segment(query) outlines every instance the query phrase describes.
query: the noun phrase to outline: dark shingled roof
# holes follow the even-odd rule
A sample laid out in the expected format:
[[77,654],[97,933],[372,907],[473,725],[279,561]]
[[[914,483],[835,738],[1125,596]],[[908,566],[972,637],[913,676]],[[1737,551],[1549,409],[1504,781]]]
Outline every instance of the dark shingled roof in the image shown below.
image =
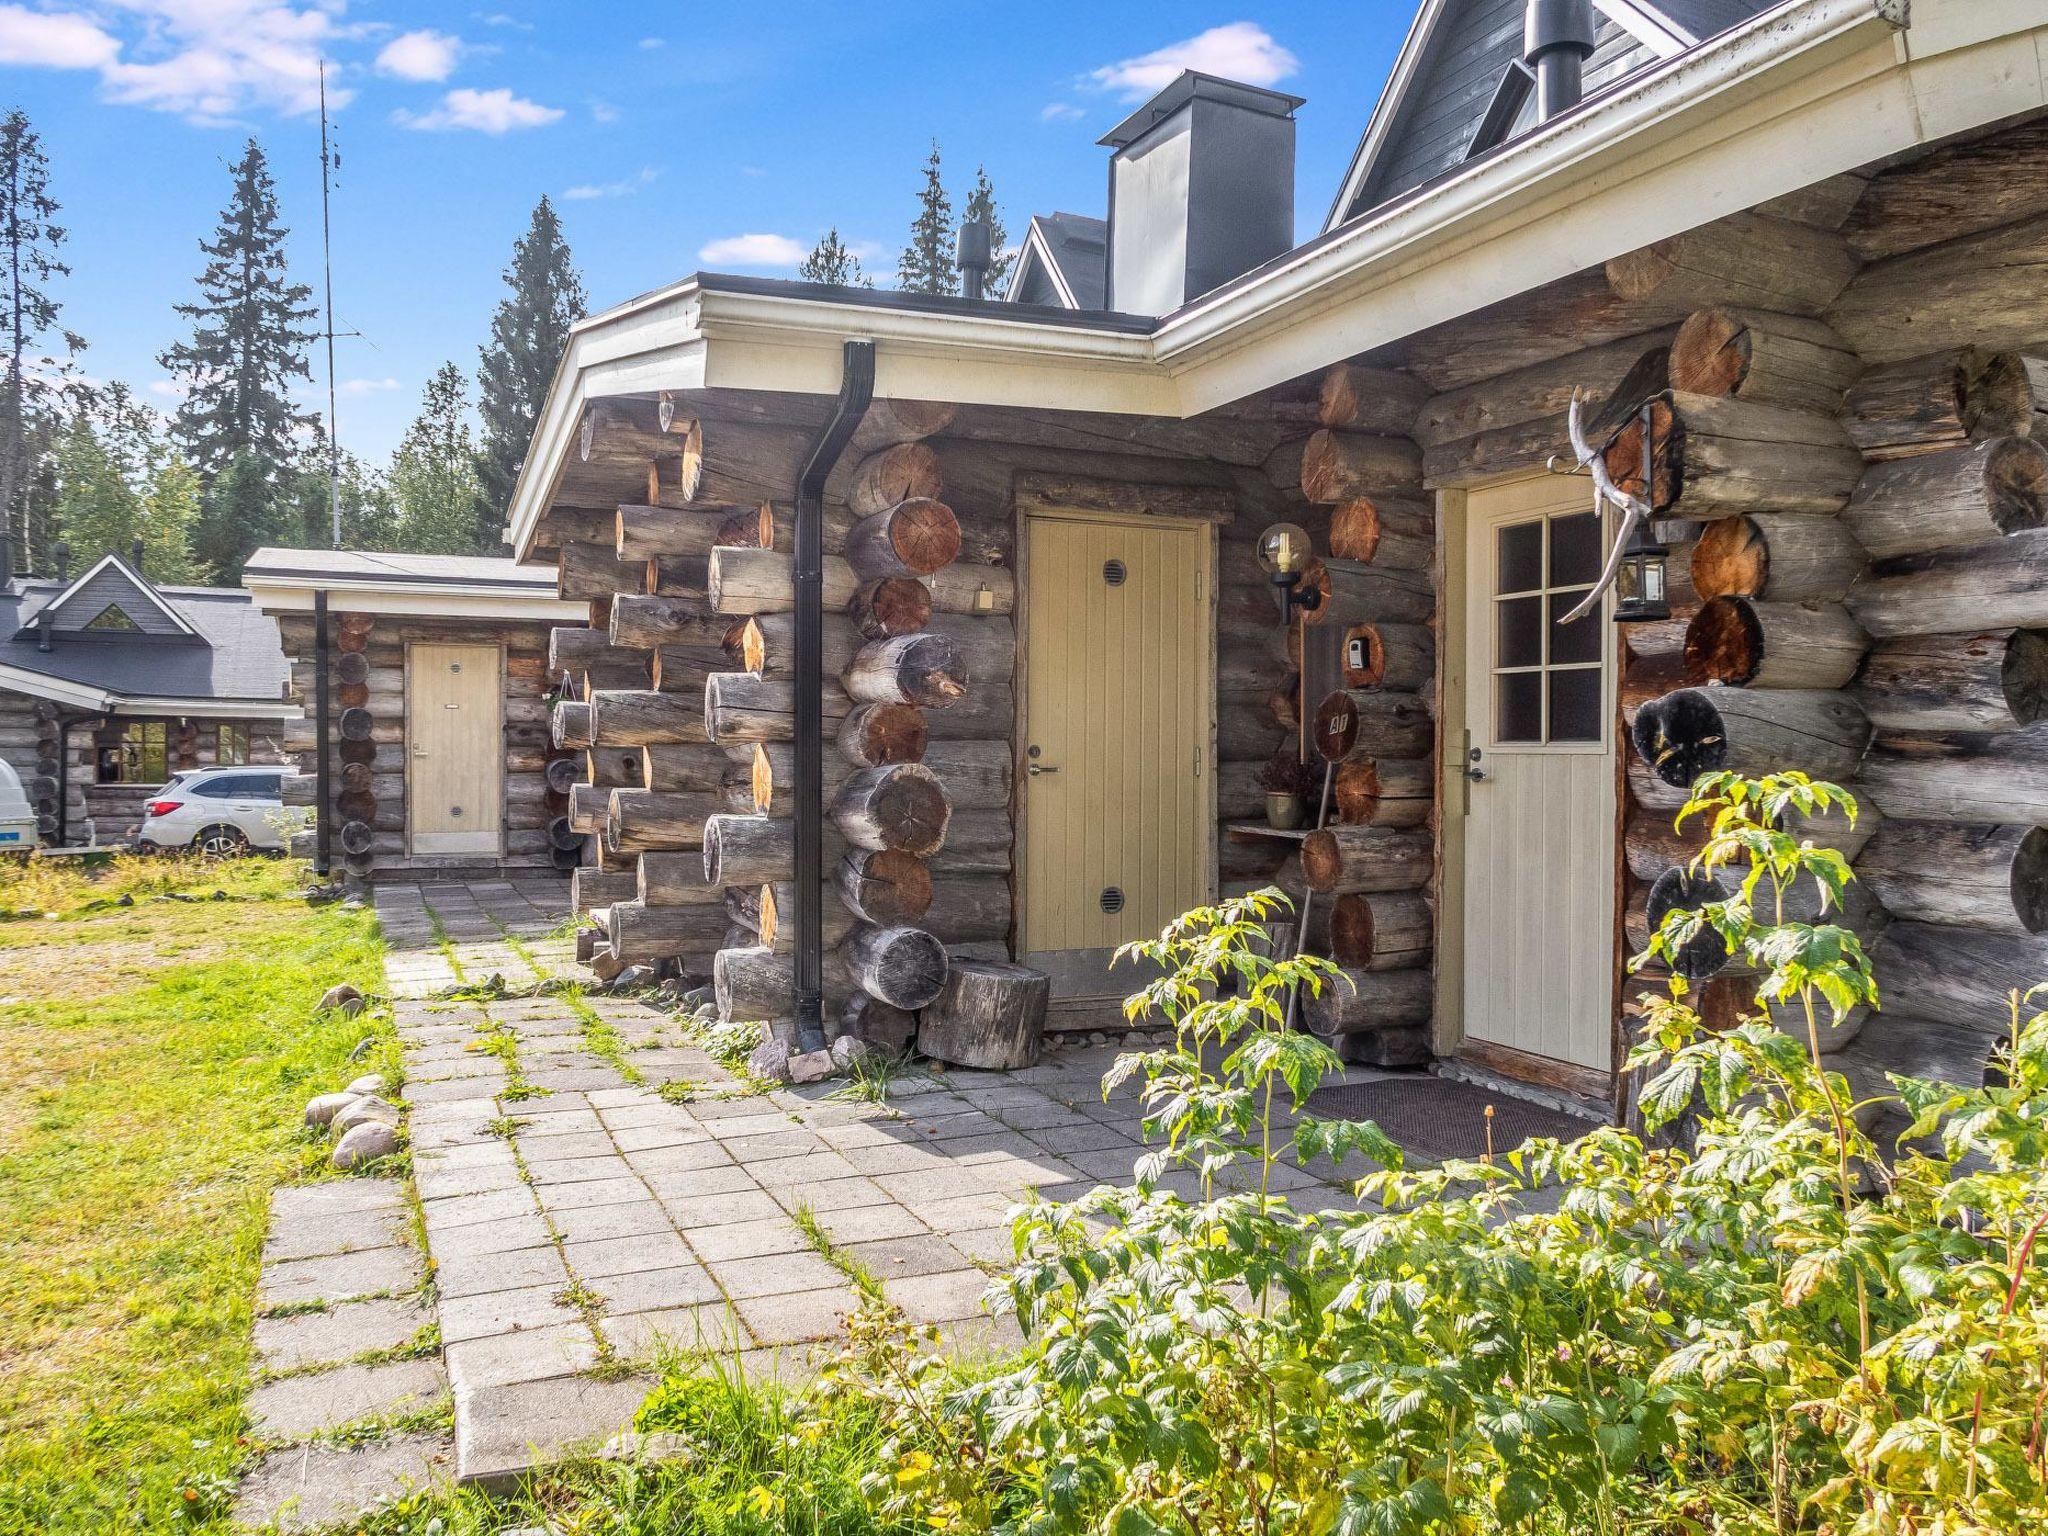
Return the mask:
[[153,636],[124,631],[64,631],[55,635],[47,652],[41,650],[32,623],[42,609],[65,590],[65,585],[50,579],[17,579],[13,591],[0,590],[0,664],[59,680],[129,697],[281,702],[290,674],[275,621],[256,608],[249,594],[240,590],[157,586],[153,591],[197,632],[197,638]]
[[[1077,310],[1101,310],[1107,289],[1107,220],[1062,212],[1047,215],[1034,216],[1031,223],[1052,263],[1074,296]],[[1024,297],[1013,277],[1010,294]],[[1031,260],[1039,259],[1033,250]]]

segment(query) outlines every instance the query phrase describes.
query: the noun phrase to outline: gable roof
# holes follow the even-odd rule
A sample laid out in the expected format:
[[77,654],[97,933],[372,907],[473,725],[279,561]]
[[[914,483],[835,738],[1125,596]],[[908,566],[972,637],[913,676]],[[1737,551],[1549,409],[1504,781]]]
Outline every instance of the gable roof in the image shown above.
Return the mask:
[[1057,212],[1031,218],[1005,297],[1011,302],[1053,304],[1070,309],[1097,310],[1103,308],[1107,287],[1107,220]]
[[[1456,169],[1467,158],[1505,77],[1522,58],[1525,0],[1423,0],[1326,218],[1325,231]],[[1651,62],[1674,56],[1775,5],[1779,0],[1592,0],[1599,15],[1595,52],[1585,65],[1585,92],[1590,96]],[[1532,106],[1526,101],[1505,128],[1510,137],[1534,126]]]
[[[140,580],[124,561],[115,564],[181,626],[176,636],[139,630],[84,628],[108,605],[92,602],[90,579],[106,576],[104,560],[78,581],[63,586],[53,580],[17,579],[12,590],[0,589],[0,688],[99,712],[293,716],[300,710],[284,702],[288,668],[275,621],[259,610],[247,593],[238,590],[154,585]],[[41,617],[54,616],[69,599],[77,626],[50,625],[47,651]]]
[[118,555],[110,552],[52,599],[40,605],[33,616],[22,621],[64,632],[87,632],[112,606],[128,614],[133,629],[148,630],[196,641],[200,636],[192,624],[158,593],[158,589]]

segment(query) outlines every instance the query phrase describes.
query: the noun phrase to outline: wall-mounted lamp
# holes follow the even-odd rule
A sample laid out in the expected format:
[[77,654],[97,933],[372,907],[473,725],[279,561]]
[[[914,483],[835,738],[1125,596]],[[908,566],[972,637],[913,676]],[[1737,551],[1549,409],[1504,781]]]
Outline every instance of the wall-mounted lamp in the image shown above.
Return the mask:
[[1277,523],[1263,532],[1257,547],[1259,560],[1278,592],[1283,622],[1291,621],[1294,608],[1312,612],[1321,605],[1322,595],[1318,588],[1302,589],[1302,580],[1312,556],[1310,537],[1305,529],[1293,523]]
[[1652,522],[1646,519],[1638,522],[1631,532],[1615,577],[1616,602],[1612,618],[1617,624],[1668,620],[1671,616],[1666,583],[1666,563],[1670,549],[1657,538]]

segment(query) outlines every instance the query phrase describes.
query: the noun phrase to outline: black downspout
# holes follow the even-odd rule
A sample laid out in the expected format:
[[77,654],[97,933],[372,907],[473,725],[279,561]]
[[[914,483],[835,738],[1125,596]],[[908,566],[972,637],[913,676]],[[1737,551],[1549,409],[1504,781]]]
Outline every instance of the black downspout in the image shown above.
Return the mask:
[[317,875],[325,879],[331,867],[330,766],[329,762],[330,730],[328,702],[330,657],[328,593],[319,589],[313,595],[316,651],[315,681],[316,685],[315,721],[316,737],[316,842],[314,866]]
[[875,361],[872,341],[848,340],[843,343],[842,381],[833,413],[814,440],[796,487],[793,579],[795,603],[795,778],[796,782],[795,873],[796,899],[795,970],[796,1041],[799,1052],[823,1050],[822,884],[823,880],[823,661],[822,502],[825,483],[872,401]]

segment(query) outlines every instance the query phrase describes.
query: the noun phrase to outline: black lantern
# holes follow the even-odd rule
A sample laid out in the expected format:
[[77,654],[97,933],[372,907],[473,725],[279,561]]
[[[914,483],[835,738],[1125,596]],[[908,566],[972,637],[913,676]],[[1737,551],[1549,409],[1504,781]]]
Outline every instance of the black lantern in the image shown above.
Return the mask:
[[1658,540],[1652,523],[1646,518],[1633,529],[1615,576],[1616,602],[1613,615],[1615,623],[1632,623],[1668,620],[1671,616],[1666,583],[1667,546]]
[[1311,612],[1320,606],[1322,594],[1317,587],[1302,588],[1303,578],[1311,559],[1311,541],[1307,531],[1296,524],[1283,522],[1271,526],[1262,534],[1257,547],[1258,557],[1279,595],[1283,621],[1290,621],[1295,607]]

